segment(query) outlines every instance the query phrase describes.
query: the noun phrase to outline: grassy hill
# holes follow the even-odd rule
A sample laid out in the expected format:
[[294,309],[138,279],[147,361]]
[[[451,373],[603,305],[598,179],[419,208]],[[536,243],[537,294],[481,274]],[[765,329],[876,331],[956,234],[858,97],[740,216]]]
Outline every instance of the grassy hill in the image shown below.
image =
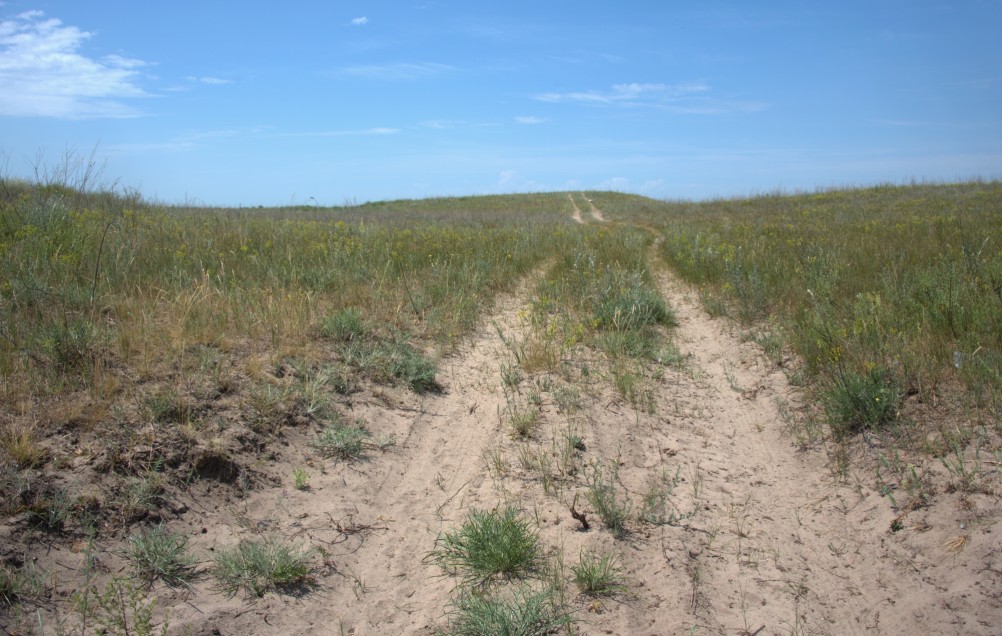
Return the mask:
[[[998,495],[1002,424],[1002,184],[997,182],[877,187],[699,202],[663,201],[612,192],[532,194],[381,202],[331,208],[210,209],[160,205],[132,196],[5,180],[0,185],[0,515],[6,544],[0,553],[0,622],[27,633],[40,619],[70,631],[123,617],[108,633],[134,633],[155,594],[99,567],[78,567],[67,573],[40,555],[53,546],[87,545],[87,559],[114,561],[143,579],[187,587],[198,579],[181,523],[199,515],[187,500],[196,492],[214,507],[275,485],[277,465],[300,491],[309,488],[309,466],[326,461],[340,466],[393,449],[400,439],[352,416],[357,405],[373,401],[421,410],[412,401],[453,392],[449,364],[506,297],[523,298],[518,338],[498,326],[499,406],[494,414],[523,449],[538,441],[547,403],[561,413],[572,408],[580,391],[607,392],[639,417],[664,409],[664,378],[687,364],[671,332],[677,319],[663,292],[665,276],[679,277],[695,289],[706,313],[727,320],[808,396],[788,421],[791,435],[803,449],[824,449],[837,476],[865,467],[897,511],[928,505],[939,490]],[[588,491],[592,511],[617,538],[633,528],[666,524],[653,508],[662,495],[654,492],[631,510],[617,506],[615,474],[602,460],[574,464],[585,443],[569,428],[551,452],[525,451],[523,462],[548,497],[574,483]],[[244,553],[216,554],[207,569],[216,584],[233,594],[322,584],[325,559],[272,538]],[[454,571],[458,537],[447,536],[427,551]],[[248,582],[249,561],[287,560],[288,569]],[[477,598],[533,605],[539,589]],[[939,482],[914,468],[933,462],[945,467]],[[566,623],[558,610],[554,630]]]

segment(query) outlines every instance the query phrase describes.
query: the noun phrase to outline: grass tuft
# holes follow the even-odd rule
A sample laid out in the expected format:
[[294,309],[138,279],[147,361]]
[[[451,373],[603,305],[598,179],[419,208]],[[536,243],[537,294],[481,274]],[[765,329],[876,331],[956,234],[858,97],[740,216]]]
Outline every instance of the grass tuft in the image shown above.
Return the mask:
[[897,417],[900,395],[900,391],[893,376],[888,370],[876,367],[864,373],[848,370],[836,375],[823,391],[822,396],[826,415],[832,430],[838,437],[865,429],[877,428],[893,422]]
[[292,592],[311,583],[310,551],[301,549],[275,537],[259,540],[245,540],[233,547],[221,550],[215,556],[212,572],[218,583],[220,590],[232,596],[242,592],[254,597],[261,597],[269,591]]
[[583,594],[598,597],[610,597],[626,594],[629,590],[623,582],[623,572],[618,562],[618,556],[610,553],[600,554],[585,552],[581,556],[578,564],[572,567],[575,582]]
[[188,538],[181,534],[172,532],[165,525],[161,524],[138,534],[133,534],[129,536],[127,555],[131,561],[136,575],[150,583],[158,579],[172,587],[188,587],[195,576],[194,568],[195,558],[188,553]]
[[523,586],[512,591],[497,595],[490,595],[472,592],[464,593],[456,603],[447,633],[459,636],[503,635],[508,636],[541,636],[565,632],[574,621],[570,611],[559,602],[554,592],[547,589],[535,591]]
[[482,585],[487,584],[498,578],[504,579],[521,578],[537,573],[542,564],[537,532],[531,528],[530,522],[520,517],[518,509],[508,505],[503,511],[484,511],[472,510],[463,524],[459,529],[440,535],[436,541],[436,547],[427,558],[441,567],[445,572],[458,574],[464,583]]
[[631,503],[626,493],[620,494],[616,484],[618,477],[618,471],[614,465],[608,476],[599,463],[594,462],[587,474],[588,490],[588,499],[603,522],[616,538],[623,538],[627,533],[627,523],[630,515]]
[[313,448],[323,457],[343,460],[360,458],[364,452],[366,439],[370,435],[365,429],[359,426],[337,424],[326,428],[321,433],[312,443]]

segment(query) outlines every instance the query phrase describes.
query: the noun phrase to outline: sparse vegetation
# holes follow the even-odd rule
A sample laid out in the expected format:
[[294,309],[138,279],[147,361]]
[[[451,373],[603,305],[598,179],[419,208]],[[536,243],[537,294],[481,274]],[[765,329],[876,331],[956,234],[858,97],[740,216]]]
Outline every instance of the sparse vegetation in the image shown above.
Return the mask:
[[[756,424],[759,435],[780,420],[805,454],[825,449],[862,498],[871,487],[895,509],[891,529],[902,544],[927,527],[911,513],[953,496],[959,530],[943,550],[957,552],[991,535],[968,529],[991,526],[1002,481],[1002,259],[1002,190],[998,183],[876,188],[696,203],[664,202],[610,192],[400,201],[347,206],[225,210],[159,205],[134,196],[4,180],[0,186],[0,511],[9,548],[0,567],[0,628],[23,634],[29,620],[54,633],[151,633],[168,628],[157,601],[194,616],[173,596],[117,578],[185,587],[185,598],[217,591],[254,600],[272,591],[299,594],[316,585],[358,597],[414,586],[366,585],[370,548],[443,528],[424,560],[459,583],[434,611],[448,613],[448,633],[562,633],[577,619],[616,624],[603,604],[628,597],[639,559],[653,555],[669,571],[684,568],[692,585],[690,613],[712,627],[704,549],[717,556],[735,545],[741,572],[768,568],[786,555],[764,553],[761,522],[742,507],[739,523],[719,520],[720,494],[772,487],[765,476],[729,473],[702,453],[742,451],[742,440],[728,419],[712,420],[718,398],[746,405],[763,389],[776,416]],[[744,339],[763,348],[770,372],[785,371],[808,399],[760,381],[752,344],[747,358],[709,362],[697,355],[703,342],[672,337],[677,319],[668,267],[696,286],[706,312],[741,323]],[[198,577],[186,534],[171,533],[165,523],[192,535],[216,522],[235,532],[287,531],[325,552],[272,536],[215,550],[207,577]],[[464,453],[466,436],[483,440],[481,462],[449,457],[430,485],[403,463],[434,440],[443,453]],[[401,500],[434,492],[427,510],[390,518],[374,503],[356,507],[352,497],[375,484]],[[578,564],[562,569],[566,538],[588,547],[604,541],[630,550],[581,552]],[[588,215],[582,225],[570,221],[570,200],[587,211],[592,197],[612,222]],[[520,309],[504,298],[504,320],[487,321],[500,294],[517,290]],[[498,358],[466,366],[468,341]],[[575,586],[584,596],[582,617],[571,613],[565,594]],[[720,396],[703,389],[720,372],[726,381]],[[487,512],[475,506],[495,494],[503,504]],[[847,556],[842,541],[819,552]],[[790,574],[797,603],[808,595]],[[377,455],[397,442],[408,452]],[[682,527],[682,545],[667,539]],[[822,514],[804,505],[793,514]]]
[[502,510],[483,511],[472,509],[460,528],[440,535],[436,542],[436,548],[428,555],[428,559],[442,568],[444,572],[458,575],[465,584],[476,585],[487,584],[499,579],[521,578],[532,575],[538,571],[542,564],[537,532],[532,529],[529,521],[521,517],[517,508],[513,506],[507,506]]
[[370,434],[361,426],[338,423],[327,427],[323,431],[312,443],[315,450],[323,457],[338,459],[348,459],[357,458],[361,456],[365,447],[365,441]]
[[252,597],[260,597],[270,591],[295,593],[310,585],[311,567],[310,563],[311,553],[277,537],[270,537],[262,539],[245,540],[230,548],[217,551],[211,571],[221,591],[232,596],[242,591]]
[[128,555],[137,576],[149,582],[160,580],[173,587],[188,586],[195,575],[194,569],[195,559],[188,551],[188,540],[186,536],[170,531],[163,523],[142,532],[130,535],[128,542]]
[[460,636],[498,635],[541,636],[560,633],[568,628],[574,621],[571,612],[559,603],[552,591],[546,589],[535,591],[525,586],[519,586],[509,592],[490,594],[467,592],[460,596],[451,614],[448,633]]
[[617,464],[613,463],[608,472],[599,462],[593,462],[587,471],[588,487],[588,500],[605,525],[616,538],[623,538],[627,533],[627,524],[630,516],[631,502],[628,496],[617,483],[618,473]]
[[590,552],[583,552],[580,557],[579,563],[572,567],[575,583],[583,594],[599,597],[605,596],[609,597],[628,594],[629,588],[623,583],[623,575],[618,556],[612,553],[599,554]]

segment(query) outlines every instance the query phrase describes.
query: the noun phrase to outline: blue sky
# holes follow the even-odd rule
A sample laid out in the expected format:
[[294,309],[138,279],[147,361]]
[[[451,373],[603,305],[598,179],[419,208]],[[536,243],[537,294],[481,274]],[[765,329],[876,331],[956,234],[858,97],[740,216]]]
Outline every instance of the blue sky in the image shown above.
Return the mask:
[[693,199],[885,182],[1002,177],[1002,0],[795,2],[439,2],[428,0],[384,2],[173,2],[8,0],[0,5],[0,165],[8,176],[31,176],[36,164],[55,165],[69,148],[104,163],[103,178],[166,202],[243,205],[360,201],[396,198],[553,190],[614,189],[663,198]]

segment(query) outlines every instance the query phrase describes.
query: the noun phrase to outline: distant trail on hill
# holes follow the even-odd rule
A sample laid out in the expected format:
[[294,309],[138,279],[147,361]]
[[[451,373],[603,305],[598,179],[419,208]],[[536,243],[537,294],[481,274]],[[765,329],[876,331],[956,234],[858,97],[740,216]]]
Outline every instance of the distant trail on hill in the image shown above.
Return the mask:
[[579,224],[584,224],[585,222],[582,216],[581,210],[577,205],[572,195],[568,193],[568,198],[573,206],[573,210],[572,217],[575,222]]
[[596,221],[601,222],[605,222],[606,220],[601,210],[597,208],[591,199],[586,196],[582,193],[582,195],[588,203],[590,207],[590,211],[592,216]]

